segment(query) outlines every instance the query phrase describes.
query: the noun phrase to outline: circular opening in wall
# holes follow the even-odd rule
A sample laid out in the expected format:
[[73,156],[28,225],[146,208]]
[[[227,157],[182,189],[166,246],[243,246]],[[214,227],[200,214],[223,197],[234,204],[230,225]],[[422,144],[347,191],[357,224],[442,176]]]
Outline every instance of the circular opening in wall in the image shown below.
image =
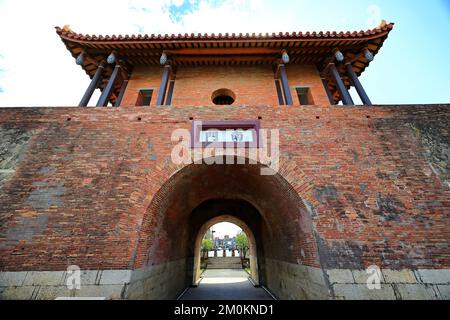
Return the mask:
[[234,103],[236,97],[234,93],[231,90],[222,88],[224,89],[219,89],[213,92],[212,97],[211,96],[212,102],[216,105],[230,105]]

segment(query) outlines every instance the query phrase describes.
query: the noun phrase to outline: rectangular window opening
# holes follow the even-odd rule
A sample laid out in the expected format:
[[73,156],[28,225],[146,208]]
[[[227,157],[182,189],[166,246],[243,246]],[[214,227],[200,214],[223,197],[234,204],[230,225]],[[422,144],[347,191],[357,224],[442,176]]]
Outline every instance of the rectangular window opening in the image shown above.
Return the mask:
[[313,101],[311,92],[310,87],[297,87],[296,90],[298,97],[300,105],[314,105],[314,101]]
[[153,92],[153,89],[140,89],[138,95],[137,101],[136,102],[136,106],[150,106],[150,104]]

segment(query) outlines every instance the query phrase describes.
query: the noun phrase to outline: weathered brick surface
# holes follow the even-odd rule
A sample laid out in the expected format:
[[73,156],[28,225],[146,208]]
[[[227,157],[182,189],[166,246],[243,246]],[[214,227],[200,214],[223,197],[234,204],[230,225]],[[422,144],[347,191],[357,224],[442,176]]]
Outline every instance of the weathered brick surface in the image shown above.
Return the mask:
[[[172,106],[201,105],[213,105],[212,95],[215,90],[226,88],[231,90],[237,96],[234,105],[278,105],[278,100],[272,66],[267,65],[255,66],[212,66],[178,67],[176,71],[176,77],[172,102]],[[287,65],[286,67],[294,105],[300,105],[295,89],[298,86],[310,86],[314,104],[323,105],[330,104],[317,70],[313,65]],[[138,66],[134,69],[122,102],[122,106],[135,106],[139,89],[154,89],[151,101],[152,106],[156,104],[162,73],[162,68],[149,66]]]
[[[425,106],[329,107],[216,106],[212,107],[190,106],[166,108],[48,108],[0,109],[0,130],[29,137],[16,142],[21,155],[8,177],[0,185],[0,267],[2,271],[51,270],[65,270],[67,265],[76,264],[84,270],[111,269],[128,269],[182,259],[191,255],[190,233],[200,227],[192,224],[189,214],[201,203],[212,198],[234,198],[239,194],[262,214],[259,224],[260,247],[267,258],[286,262],[330,269],[360,269],[373,264],[392,269],[429,269],[450,267],[450,191],[442,172],[433,171],[430,155],[437,148],[449,148],[450,106]],[[229,173],[221,176],[219,167],[194,166],[184,170],[170,162],[170,152],[175,143],[169,142],[173,129],[191,127],[190,117],[213,120],[234,119],[261,119],[263,128],[280,129],[281,151],[281,165],[279,176],[261,177],[249,166],[224,170]],[[441,131],[427,134],[428,124],[438,122],[442,124]],[[426,144],[430,136],[440,140],[430,149]]]

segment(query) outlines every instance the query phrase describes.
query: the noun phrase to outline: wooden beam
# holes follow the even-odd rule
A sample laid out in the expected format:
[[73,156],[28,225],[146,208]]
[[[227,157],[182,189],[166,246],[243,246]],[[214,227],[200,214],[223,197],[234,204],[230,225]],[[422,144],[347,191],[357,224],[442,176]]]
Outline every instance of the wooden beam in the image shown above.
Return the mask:
[[171,105],[171,104],[173,93],[174,88],[175,80],[172,79],[170,82],[167,94],[165,105]]
[[359,80],[350,63],[346,63],[347,72],[348,76],[349,74],[350,79],[358,93],[364,105],[372,105],[372,103],[368,96]]
[[[164,50],[169,55],[227,55],[258,54],[277,55],[281,54],[281,45],[280,48],[262,47],[245,47],[217,48],[212,47],[200,48],[195,48],[169,49]],[[163,50],[155,48],[152,49],[115,48],[119,56],[159,56]],[[331,52],[333,48],[332,46],[309,46],[307,47],[299,46],[297,47],[287,47],[286,49],[290,55],[300,53],[327,52]],[[110,53],[111,48],[86,48],[85,51],[90,55],[106,55]],[[340,50],[348,51],[361,49],[365,45],[351,45],[347,46],[342,46]]]
[[98,66],[93,78],[92,79],[81,100],[79,104],[80,107],[86,107],[88,104],[91,98],[94,91],[98,88],[101,81],[106,61],[103,60]]
[[279,79],[275,79],[275,83],[276,87],[277,95],[279,103],[279,105],[285,105],[285,101],[284,100],[283,95],[280,84],[280,80]]
[[287,75],[284,64],[280,64],[279,66],[280,78],[282,85],[286,102],[287,105],[293,105],[293,101],[292,98],[288,81]]
[[126,88],[128,84],[128,80],[123,80],[119,94],[117,98],[114,106],[117,107],[119,107],[123,98]]
[[171,69],[170,71],[171,67],[170,65],[165,65],[167,66],[164,66],[162,78],[156,105],[159,106],[163,105],[165,96],[166,90],[168,83],[170,75]]
[[332,76],[336,86],[340,94],[340,96],[345,106],[346,105],[354,105],[354,103],[347,89],[344,84],[336,67],[334,63],[331,63],[329,67],[330,72]]
[[98,101],[96,106],[99,107],[103,106],[107,106],[109,99],[110,98],[115,85],[115,83],[120,73],[121,66],[117,63],[112,74]]

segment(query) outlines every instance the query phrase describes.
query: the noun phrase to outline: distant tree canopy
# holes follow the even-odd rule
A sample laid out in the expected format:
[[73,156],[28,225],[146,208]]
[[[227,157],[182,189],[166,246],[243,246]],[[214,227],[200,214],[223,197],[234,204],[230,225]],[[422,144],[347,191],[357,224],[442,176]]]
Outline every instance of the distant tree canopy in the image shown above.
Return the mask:
[[202,242],[202,251],[211,251],[213,248],[213,241],[210,239],[204,239]]
[[248,250],[249,248],[249,243],[246,234],[242,231],[237,234],[235,239],[237,247],[238,247],[241,253],[242,258],[245,258]]

